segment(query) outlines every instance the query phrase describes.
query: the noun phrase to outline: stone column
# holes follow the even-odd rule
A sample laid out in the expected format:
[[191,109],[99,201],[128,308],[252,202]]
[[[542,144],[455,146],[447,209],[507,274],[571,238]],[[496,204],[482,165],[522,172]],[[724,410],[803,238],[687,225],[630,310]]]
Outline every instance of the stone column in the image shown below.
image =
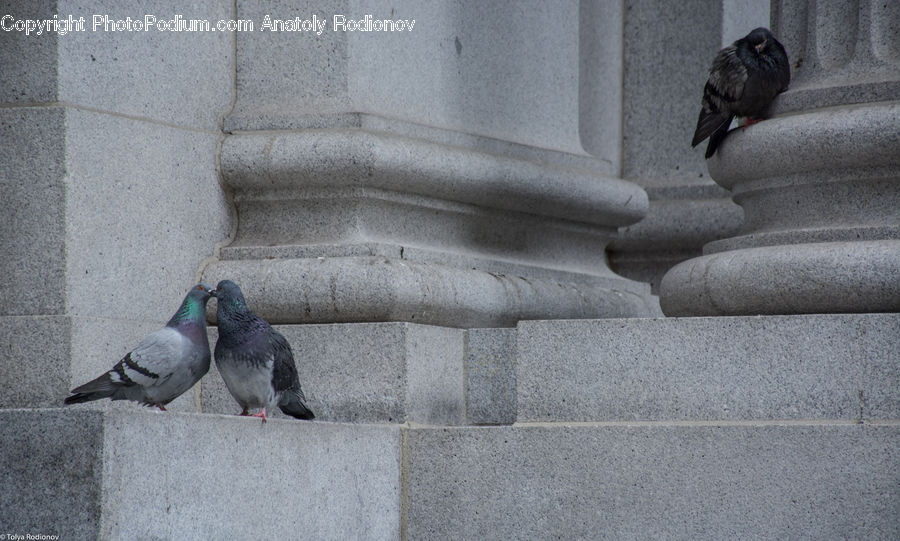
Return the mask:
[[716,182],[732,191],[733,199],[744,208],[745,223],[738,235],[706,244],[703,256],[681,263],[666,274],[661,285],[661,305],[666,315],[734,315],[900,311],[900,2],[844,1],[772,2],[773,29],[787,48],[793,69],[791,88],[774,102],[773,117],[746,130],[733,131],[707,166]]
[[[230,134],[221,147],[221,173],[237,207],[238,225],[235,237],[203,274],[209,280],[231,277],[254,299],[254,308],[274,323],[404,321],[462,327],[509,326],[521,319],[638,316],[655,313],[648,286],[613,274],[604,251],[619,227],[639,221],[647,212],[647,195],[639,186],[618,178],[618,137],[592,139],[586,152],[580,136],[579,26],[580,2],[375,2],[335,1],[307,3],[238,1],[238,18],[256,21],[256,31],[237,34],[237,101],[225,124]],[[322,35],[264,31],[259,24],[267,17],[324,21]],[[600,67],[609,89],[620,92],[621,65],[612,61]],[[614,31],[623,16],[618,1],[599,4]],[[622,102],[611,100],[596,117],[618,118]],[[404,30],[380,31],[384,20],[404,21]],[[621,48],[615,31],[602,34]],[[366,31],[366,16],[376,26]]]

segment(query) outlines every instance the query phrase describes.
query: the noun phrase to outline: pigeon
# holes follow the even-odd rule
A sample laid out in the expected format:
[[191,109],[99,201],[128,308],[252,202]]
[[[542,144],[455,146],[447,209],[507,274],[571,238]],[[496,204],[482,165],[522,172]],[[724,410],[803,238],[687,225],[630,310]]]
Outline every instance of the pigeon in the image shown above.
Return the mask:
[[199,283],[188,292],[177,312],[171,318],[165,327],[147,336],[109,371],[97,378],[72,390],[71,395],[64,399],[64,404],[69,405],[107,398],[114,400],[131,400],[166,411],[165,405],[184,393],[206,374],[210,366],[210,351],[206,330],[206,305],[210,297],[215,295],[210,285]]
[[767,28],[759,27],[719,52],[713,62],[704,90],[701,110],[691,145],[695,146],[708,137],[709,142],[705,155],[707,159],[714,154],[727,133],[732,119],[736,116],[748,117],[746,127],[762,118],[776,96],[787,89],[791,77],[788,56],[783,46]]
[[311,420],[316,418],[307,405],[300,383],[292,352],[287,340],[264,320],[249,310],[238,285],[228,279],[218,283],[216,291],[217,301],[218,338],[214,354],[216,365],[229,391],[243,409],[240,415],[248,415],[249,409],[261,408],[260,412],[252,415],[266,421],[266,411],[276,405],[286,414],[298,419]]

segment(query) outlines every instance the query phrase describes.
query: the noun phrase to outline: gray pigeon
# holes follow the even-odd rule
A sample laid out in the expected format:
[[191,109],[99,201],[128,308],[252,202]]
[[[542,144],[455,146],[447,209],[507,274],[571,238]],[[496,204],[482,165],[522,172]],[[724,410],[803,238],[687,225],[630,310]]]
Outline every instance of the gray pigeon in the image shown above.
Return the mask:
[[262,408],[260,412],[252,415],[266,421],[266,410],[276,405],[286,414],[299,419],[310,420],[316,417],[306,404],[291,349],[286,339],[266,322],[249,310],[239,287],[229,279],[218,283],[216,292],[217,302],[218,337],[214,354],[216,365],[231,394],[243,409],[240,415],[248,415],[248,409]]
[[200,282],[189,291],[178,310],[164,328],[147,336],[109,371],[97,378],[72,390],[71,395],[64,400],[65,405],[80,403],[106,398],[114,400],[131,400],[166,411],[164,406],[188,390],[207,373],[210,365],[210,350],[206,332],[205,307],[210,297],[215,295],[210,286]]
[[719,51],[713,62],[704,90],[701,110],[691,145],[694,147],[706,138],[710,138],[705,157],[710,158],[715,152],[727,133],[732,119],[736,116],[748,117],[747,126],[763,117],[776,96],[787,89],[791,76],[787,53],[781,43],[764,26],[753,30],[746,36]]

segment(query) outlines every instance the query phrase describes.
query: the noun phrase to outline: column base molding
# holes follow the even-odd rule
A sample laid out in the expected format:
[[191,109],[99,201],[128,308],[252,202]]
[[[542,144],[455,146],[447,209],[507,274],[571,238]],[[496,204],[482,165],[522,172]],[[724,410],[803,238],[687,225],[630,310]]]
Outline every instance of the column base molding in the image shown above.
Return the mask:
[[900,240],[873,241],[799,244],[760,247],[715,253],[686,261],[672,268],[662,280],[660,301],[663,312],[668,316],[775,315],[779,314],[900,312]]

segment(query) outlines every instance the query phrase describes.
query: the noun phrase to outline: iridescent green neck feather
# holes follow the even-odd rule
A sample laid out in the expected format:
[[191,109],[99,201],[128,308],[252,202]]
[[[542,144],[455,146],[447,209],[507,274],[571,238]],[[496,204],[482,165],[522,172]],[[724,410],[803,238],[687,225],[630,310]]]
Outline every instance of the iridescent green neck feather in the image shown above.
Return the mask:
[[204,299],[202,299],[192,293],[185,298],[181,306],[167,324],[167,326],[174,327],[187,322],[195,322],[202,321],[205,316],[205,304]]

